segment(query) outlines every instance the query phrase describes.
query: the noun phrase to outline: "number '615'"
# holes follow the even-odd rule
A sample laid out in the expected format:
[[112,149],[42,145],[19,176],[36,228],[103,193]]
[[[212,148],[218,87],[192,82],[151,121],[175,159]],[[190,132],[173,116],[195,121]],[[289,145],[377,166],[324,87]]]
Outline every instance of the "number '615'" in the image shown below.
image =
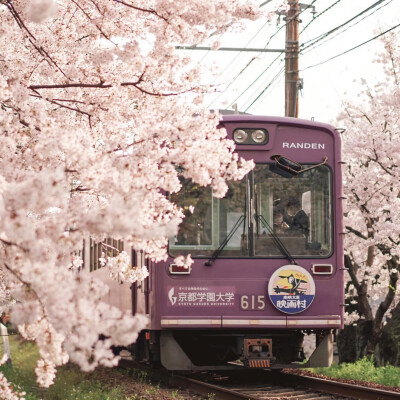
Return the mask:
[[264,295],[260,295],[256,296],[257,295],[253,295],[247,296],[249,295],[242,295],[240,299],[240,306],[242,310],[263,310],[265,307],[265,297]]

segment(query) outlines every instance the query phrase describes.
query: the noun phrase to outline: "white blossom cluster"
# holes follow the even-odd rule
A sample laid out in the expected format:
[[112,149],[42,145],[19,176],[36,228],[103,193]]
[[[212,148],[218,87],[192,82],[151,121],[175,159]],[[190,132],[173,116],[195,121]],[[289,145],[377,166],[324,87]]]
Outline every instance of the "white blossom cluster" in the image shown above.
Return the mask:
[[99,260],[102,266],[107,266],[109,272],[112,279],[117,280],[124,282],[128,282],[133,283],[137,281],[141,281],[145,279],[149,274],[146,266],[138,267],[131,265],[129,253],[122,251],[115,257],[109,257],[105,258],[105,253]]
[[[0,268],[6,275],[3,287],[13,288],[10,293],[17,301],[11,312],[12,323],[20,325],[23,333],[38,343],[41,357],[36,369],[39,383],[46,387],[53,381],[56,367],[69,359],[88,371],[99,365],[114,365],[117,361],[110,349],[111,344],[131,344],[146,323],[145,317],[125,315],[100,300],[107,287],[76,271],[82,267],[78,254],[84,238],[92,237],[101,240],[108,236],[119,239],[155,260],[165,259],[167,238],[174,235],[183,217],[183,212],[164,195],[181,190],[177,170],[200,185],[210,185],[219,197],[227,190],[227,180],[241,179],[253,166],[252,161],[239,159],[225,131],[217,128],[220,115],[202,109],[202,96],[209,88],[200,85],[201,68],[175,49],[175,44],[195,44],[243,18],[254,19],[260,15],[255,6],[243,0],[138,0],[134,2],[117,0],[0,0]],[[112,274],[130,280],[144,278],[147,272],[129,267],[124,254],[108,261]],[[275,0],[268,5],[273,9],[284,2]],[[99,341],[100,334],[107,339]]]
[[[348,103],[339,120],[339,126],[347,128],[343,135],[343,157],[346,164],[344,168],[344,191],[347,199],[345,205],[345,248],[353,263],[354,278],[360,284],[365,283],[368,289],[368,297],[371,309],[375,312],[381,300],[383,300],[389,291],[395,292],[395,298],[399,299],[399,290],[393,285],[399,272],[400,242],[400,226],[399,222],[400,210],[400,139],[400,92],[398,72],[400,67],[400,44],[394,34],[384,36],[385,49],[376,61],[380,63],[386,74],[386,80],[371,88],[366,80],[362,80],[365,90],[361,97],[361,103]],[[354,314],[348,320],[354,322]]]
[[16,392],[13,387],[7,380],[4,375],[0,371],[0,395],[2,399],[7,400],[25,400],[25,393],[23,392]]

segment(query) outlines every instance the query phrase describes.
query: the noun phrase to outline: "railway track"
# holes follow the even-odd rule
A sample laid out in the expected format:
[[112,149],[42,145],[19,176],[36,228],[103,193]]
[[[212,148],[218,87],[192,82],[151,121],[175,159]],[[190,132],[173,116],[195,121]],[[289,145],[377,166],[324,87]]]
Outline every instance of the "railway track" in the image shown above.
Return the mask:
[[204,393],[215,393],[215,399],[231,399],[266,400],[270,399],[281,400],[289,399],[294,400],[321,400],[358,399],[391,400],[400,399],[400,393],[387,390],[375,389],[368,387],[338,382],[326,379],[300,376],[287,373],[271,373],[267,371],[259,371],[254,375],[250,375],[248,371],[243,371],[239,376],[237,373],[226,375],[214,375],[210,380],[210,377],[190,378],[183,376],[175,377],[175,381],[178,378],[183,386],[186,383],[185,387],[190,387],[195,391],[200,390]]
[[326,379],[303,376],[282,372],[274,372],[263,370],[252,370],[232,371],[221,373],[214,373],[210,372],[190,374],[171,373],[164,370],[155,370],[140,364],[125,361],[123,367],[128,368],[144,368],[151,379],[162,382],[166,385],[184,389],[193,395],[183,395],[185,399],[195,398],[195,394],[202,395],[204,399],[223,400],[290,400],[352,400],[356,399],[391,400],[400,399],[400,392],[372,388],[334,381]]

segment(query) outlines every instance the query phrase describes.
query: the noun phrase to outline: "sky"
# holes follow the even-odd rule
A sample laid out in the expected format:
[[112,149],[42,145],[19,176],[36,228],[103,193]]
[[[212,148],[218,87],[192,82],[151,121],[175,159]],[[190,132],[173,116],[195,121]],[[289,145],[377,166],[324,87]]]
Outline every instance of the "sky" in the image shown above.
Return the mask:
[[[399,24],[400,20],[400,0],[307,0],[302,4],[312,4],[315,8],[315,14],[310,7],[300,15],[300,45],[303,50],[299,57],[300,78],[304,80],[299,99],[299,118],[333,123],[341,110],[343,101],[356,99],[361,89],[361,77],[371,85],[383,78],[381,67],[373,61],[377,53],[382,50],[382,41],[376,39],[346,54],[315,67],[311,67],[350,49]],[[187,52],[198,62],[207,67],[217,68],[219,72],[215,77],[207,76],[208,83],[215,85],[216,93],[207,97],[207,107],[214,109],[232,108],[232,104],[236,103],[239,111],[260,115],[284,116],[284,53],[231,52],[191,50]],[[220,37],[215,36],[202,45],[209,45],[218,39],[222,47],[232,47],[263,48],[268,44],[268,49],[285,49],[285,22],[282,15],[278,21],[278,15],[274,15],[269,24],[265,18],[254,22],[247,23],[244,30],[239,33],[226,33]],[[377,5],[334,33],[319,41],[314,48],[305,48],[312,40],[351,19],[376,3]],[[393,31],[400,34],[400,26]],[[275,0],[262,8],[267,9]],[[260,5],[266,0],[257,0]]]

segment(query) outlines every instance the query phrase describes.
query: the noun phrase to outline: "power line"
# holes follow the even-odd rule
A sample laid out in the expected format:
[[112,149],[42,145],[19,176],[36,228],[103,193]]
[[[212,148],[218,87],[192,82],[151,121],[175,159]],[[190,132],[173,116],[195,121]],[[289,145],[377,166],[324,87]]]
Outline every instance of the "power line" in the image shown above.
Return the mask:
[[[271,78],[269,77],[264,81],[263,85],[259,86],[263,88],[263,91],[265,88],[264,94],[271,90],[280,80],[284,75],[282,73],[284,69],[280,67],[279,71],[275,71],[275,75]],[[250,109],[258,100],[253,100],[258,96],[260,92],[259,88],[257,88],[245,101],[241,102],[241,106],[240,108],[246,111]],[[279,77],[279,80],[276,79]],[[261,96],[260,99],[262,98]]]
[[[367,12],[373,9],[386,0],[380,0],[375,3],[369,7],[347,21],[339,26],[324,34],[317,37],[304,43],[314,42],[305,48],[313,46],[318,42],[339,29],[348,24]],[[311,68],[321,65],[325,63],[350,52],[362,46],[399,27],[399,24],[356,46],[319,63],[309,66],[299,71],[304,71]],[[280,71],[272,80],[268,85],[253,101],[244,111],[248,111],[250,107],[256,103],[267,90],[271,87],[274,82],[278,79],[279,75],[282,71]],[[372,15],[379,10],[394,0],[389,0],[389,2],[376,9],[370,14],[354,24],[347,28],[345,31],[356,25],[363,20],[368,17]],[[321,13],[321,14],[331,9],[334,5],[338,4],[342,0],[338,0],[337,2],[333,4]],[[309,24],[301,31],[303,32]]]
[[[259,83],[253,91],[245,99],[240,102],[241,104],[241,108],[245,108],[247,104],[253,100],[255,96],[257,96],[260,91],[261,90],[271,83],[271,78],[274,77],[278,70],[282,70],[281,69],[283,61],[281,58],[280,63],[279,63],[275,66],[276,68],[275,69],[270,71],[270,75],[269,73],[268,76],[264,76],[264,77],[263,81]],[[243,95],[240,95],[239,98],[243,98],[244,96],[244,92]]]
[[264,74],[280,57],[282,55],[278,55],[263,71],[262,73],[258,75],[258,76],[251,84],[247,86],[247,88],[240,93],[231,103],[231,105],[237,102],[237,100],[249,90]]
[[[256,58],[254,56],[246,65],[231,81],[225,88],[208,106],[209,109],[215,101],[222,95],[224,91],[226,91],[245,70],[254,62]],[[233,59],[229,64],[229,65],[224,68],[213,81],[213,85],[219,78],[219,77],[225,73],[241,55],[240,51]],[[263,24],[263,25],[253,36],[246,44],[245,47],[249,45],[252,41],[264,28],[268,23],[268,21]]]
[[400,27],[400,24],[397,25],[364,42],[347,50],[328,59],[319,63],[312,65],[309,66],[299,71],[299,72],[303,72],[304,71],[323,64],[328,62],[332,60],[350,52],[374,40],[397,28]]
[[322,45],[342,34],[363,21],[373,15],[384,7],[385,7],[390,4],[393,0],[389,0],[389,2],[380,6],[380,7],[374,10],[369,14],[365,16],[361,19],[357,21],[343,30],[339,32],[338,32],[333,36],[327,37],[323,42],[319,42],[319,44],[312,44],[306,48],[310,50],[304,52],[303,49],[300,53],[304,55]]
[[[301,10],[299,14],[296,15],[296,16],[286,20],[285,24],[280,27],[269,39],[267,43],[264,47],[265,50],[268,46],[273,37],[277,35],[282,28],[286,27],[289,22],[294,18],[298,18],[301,14],[309,8],[313,6],[317,0],[313,0],[309,5]],[[268,65],[266,69],[265,68],[258,77],[243,91],[241,93],[234,101],[232,101],[231,105],[235,103],[243,94],[247,92],[247,90],[251,88],[255,82],[259,80],[265,73],[277,60],[280,56],[278,56]],[[243,73],[245,69],[249,66],[250,63],[240,72]],[[233,80],[232,83],[234,82]]]
[[[282,25],[269,39],[267,43],[264,48],[265,48],[268,46],[272,39],[274,37],[278,34],[280,30],[286,27],[287,25],[291,20],[292,19],[287,19],[289,20],[286,20],[285,24]],[[292,18],[297,18],[304,12],[309,8],[312,7],[317,0],[313,0],[311,4],[301,10],[299,14]]]
[[286,51],[282,49],[274,49],[246,48],[248,47],[243,48],[225,47],[221,47],[214,49],[212,47],[200,46],[192,47],[194,46],[175,46],[176,49],[185,50],[201,50],[220,51],[224,51],[245,52],[256,52],[260,53],[265,52],[272,52],[283,53]]
[[300,34],[304,32],[309,26],[312,23],[318,18],[322,16],[322,15],[328,11],[336,5],[343,0],[337,0],[337,1],[321,12],[319,13],[304,27],[303,28],[300,32]]
[[253,105],[257,102],[260,97],[264,94],[280,75],[284,70],[285,68],[283,67],[274,77],[270,82],[263,90],[253,101],[245,110],[245,112]]
[[[256,59],[257,58],[252,58],[248,64],[233,78],[229,84],[224,90],[225,91],[235,82]],[[280,27],[274,34],[272,34],[263,49],[267,49],[267,48],[273,37],[277,35],[282,28],[286,27],[288,21]],[[245,46],[247,46],[260,32],[268,23],[268,20],[247,43]],[[269,68],[279,57],[279,56],[272,61],[272,62],[262,73],[256,80],[258,80]],[[254,82],[232,103],[233,105],[239,97],[247,91],[254,83]],[[263,3],[259,6],[260,8],[273,0],[268,0]],[[222,91],[221,94],[210,103],[209,108],[223,93]],[[224,73],[229,66],[228,66],[218,75],[217,79]],[[233,62],[240,56],[240,52],[232,61]],[[318,0],[313,0],[312,5]],[[302,10],[300,14],[306,10]]]
[[271,2],[273,0],[268,0],[264,1],[261,5],[260,3],[259,7],[260,8],[267,4]]
[[[307,41],[300,45],[300,48],[302,48],[302,51],[312,46],[338,30],[339,29],[345,26],[359,17],[370,10],[374,8],[383,2],[388,0],[379,0],[373,4],[350,19],[342,24],[338,26],[323,34],[322,34],[315,38]],[[305,46],[308,42],[313,42],[306,46]]]
[[[234,57],[234,58],[230,64],[214,79],[213,83],[224,73],[228,67],[233,65],[231,64],[240,56],[241,52]],[[246,44],[245,46],[249,45],[253,39],[257,36],[268,23],[268,21],[263,24],[263,25],[256,33]],[[212,49],[210,48],[202,48],[202,50],[207,50],[199,62],[200,63],[205,59]],[[190,46],[188,47],[184,46],[180,47],[178,46],[179,49],[191,50],[195,50],[194,46]],[[261,7],[268,3],[272,1],[273,0],[267,0],[262,4],[258,7]],[[220,35],[220,41],[227,32],[227,29]],[[213,33],[208,37],[212,37],[217,33]],[[227,27],[232,24],[230,24],[225,27],[228,28]],[[251,0],[246,0],[247,2]]]

